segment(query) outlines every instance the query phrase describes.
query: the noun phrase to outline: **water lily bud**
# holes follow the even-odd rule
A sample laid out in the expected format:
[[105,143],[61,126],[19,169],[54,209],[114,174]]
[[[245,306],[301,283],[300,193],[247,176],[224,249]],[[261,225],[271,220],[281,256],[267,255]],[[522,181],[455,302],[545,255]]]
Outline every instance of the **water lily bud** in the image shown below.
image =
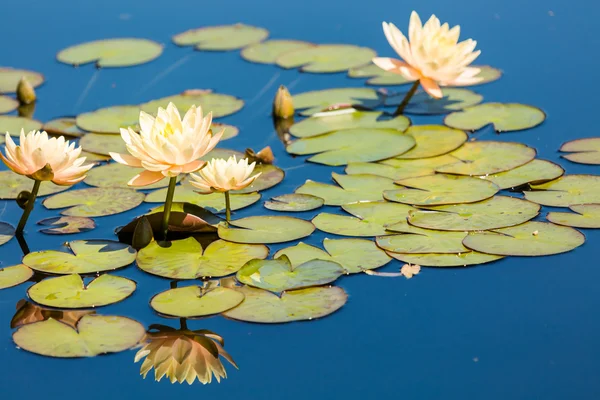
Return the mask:
[[52,166],[48,163],[42,168],[34,172],[33,174],[29,175],[30,178],[41,181],[50,181],[54,179],[54,174],[52,168]]
[[272,164],[274,160],[274,155],[269,145],[261,150],[257,153],[252,149],[248,147],[245,151],[245,157],[251,162],[256,162],[260,164]]
[[36,95],[35,91],[33,87],[26,77],[22,77],[17,86],[16,92],[17,98],[21,104],[30,104],[36,101]]
[[31,192],[27,191],[28,190],[22,190],[17,196],[16,201],[18,205],[21,209],[25,209],[29,200],[31,196]]
[[288,90],[285,86],[281,85],[278,90],[275,97],[273,104],[273,109],[272,113],[275,118],[280,118],[284,119],[292,117],[294,114],[294,109],[292,97]]
[[147,217],[144,216],[138,220],[133,234],[132,243],[132,247],[137,250],[143,249],[154,240],[152,227]]
[[289,131],[291,127],[294,123],[294,119],[295,118],[291,117],[286,119],[280,119],[278,118],[274,119],[274,126],[277,133],[278,137],[286,147],[292,142],[292,137]]
[[34,101],[33,103],[27,104],[22,104],[18,107],[17,111],[19,116],[24,118],[33,119],[34,111],[35,113],[36,104]]

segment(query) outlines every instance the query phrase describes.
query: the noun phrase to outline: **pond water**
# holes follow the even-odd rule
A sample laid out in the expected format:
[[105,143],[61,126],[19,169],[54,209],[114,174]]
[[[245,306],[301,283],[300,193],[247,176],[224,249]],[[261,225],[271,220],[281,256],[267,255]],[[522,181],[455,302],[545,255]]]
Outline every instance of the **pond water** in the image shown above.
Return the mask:
[[[338,312],[317,321],[276,325],[251,324],[215,317],[187,322],[192,329],[209,329],[222,335],[240,370],[227,366],[228,378],[219,384],[172,385],[166,380],[141,379],[133,350],[89,359],[64,360],[42,357],[17,349],[11,339],[10,320],[29,283],[0,291],[0,391],[3,400],[40,397],[46,399],[151,399],[184,397],[266,399],[281,397],[288,399],[362,398],[387,399],[597,399],[600,395],[598,372],[600,321],[596,314],[600,304],[597,246],[600,233],[586,229],[586,244],[567,254],[536,258],[513,257],[473,268],[423,269],[416,279],[390,279],[360,275],[345,277],[335,282],[349,293],[349,302]],[[273,129],[269,114],[273,94],[280,83],[295,93],[324,88],[362,86],[363,80],[346,78],[345,74],[310,74],[242,61],[238,52],[197,52],[170,44],[171,35],[199,26],[240,22],[267,28],[273,38],[289,38],[321,43],[347,43],[370,47],[381,55],[394,56],[381,31],[381,21],[392,21],[404,30],[413,7],[424,17],[434,13],[444,21],[461,25],[463,38],[474,37],[483,53],[478,61],[504,70],[501,80],[475,88],[487,101],[516,102],[538,106],[548,114],[545,123],[531,130],[504,134],[497,140],[522,142],[537,149],[539,158],[560,163],[568,173],[598,173],[598,167],[570,163],[559,158],[557,150],[564,141],[597,135],[593,98],[600,85],[596,80],[598,35],[592,35],[600,5],[595,2],[546,0],[517,1],[433,0],[413,4],[380,0],[366,2],[309,0],[299,3],[261,0],[206,2],[183,0],[176,3],[107,0],[102,2],[57,0],[53,1],[5,2],[0,64],[41,71],[48,81],[39,90],[35,117],[43,121],[116,104],[137,104],[193,88],[210,88],[242,98],[247,103],[240,112],[218,121],[239,126],[241,134],[223,145],[234,149],[273,147],[278,166],[286,170],[286,180],[263,194],[263,199],[291,192],[308,178],[328,182],[331,171],[344,170],[307,163],[287,155]],[[161,58],[138,67],[97,70],[90,65],[74,69],[55,61],[56,52],[73,44],[106,37],[145,37],[167,45]],[[178,321],[161,318],[147,304],[153,295],[169,288],[169,280],[145,274],[133,266],[117,272],[139,283],[137,291],[127,300],[101,309],[102,314],[130,316],[146,326],[153,324],[178,325]],[[38,206],[32,214],[26,239],[32,251],[58,248],[64,240],[114,238],[113,228],[146,210],[146,204],[126,213],[96,219],[97,229],[83,234],[56,237],[39,234],[33,222],[58,214]],[[0,247],[2,266],[18,264],[22,255],[16,239]],[[1,201],[1,220],[17,224],[20,211],[14,202]],[[235,213],[235,217],[276,214],[263,208],[262,201]],[[412,117],[413,123],[441,123],[442,117]],[[318,246],[327,235],[317,232],[304,241]],[[491,127],[477,133],[478,138],[496,139]],[[381,271],[396,271],[402,263],[394,260]],[[323,210],[317,210],[296,215],[308,220]],[[272,254],[290,243],[270,246]]]

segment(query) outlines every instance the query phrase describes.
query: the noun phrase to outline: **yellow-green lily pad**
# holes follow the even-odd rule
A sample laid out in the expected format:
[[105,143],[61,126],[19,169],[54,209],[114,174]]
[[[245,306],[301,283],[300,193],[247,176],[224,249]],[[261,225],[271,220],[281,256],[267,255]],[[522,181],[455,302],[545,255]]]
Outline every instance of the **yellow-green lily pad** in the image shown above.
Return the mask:
[[33,276],[33,272],[30,268],[23,264],[19,264],[3,268],[0,268],[0,289],[4,289],[16,286],[21,284],[29,280]]
[[3,114],[11,112],[17,109],[19,105],[18,101],[11,97],[5,96],[0,96],[0,114]]
[[253,170],[253,174],[261,173],[261,175],[250,185],[243,189],[230,192],[233,194],[244,194],[266,190],[280,183],[285,178],[285,172],[280,168],[271,164],[257,164]]
[[512,103],[487,103],[466,108],[464,110],[452,113],[445,118],[444,123],[449,126],[454,128],[474,131],[482,128],[492,123],[495,130],[499,132],[519,131],[532,128],[542,123],[546,117],[545,113],[537,107],[522,104]]
[[379,247],[389,252],[414,253],[420,254],[425,253],[443,253],[454,254],[467,252],[470,250],[463,246],[462,241],[467,236],[467,232],[443,231],[424,229],[410,225],[404,220],[386,227],[387,231],[402,233],[392,235],[380,236],[376,238],[376,242]]
[[287,194],[274,197],[271,200],[264,203],[265,208],[276,211],[299,212],[313,210],[323,206],[324,202],[322,198],[306,194]]
[[301,219],[284,216],[253,216],[232,221],[228,224],[220,224],[218,228],[218,234],[220,238],[231,242],[253,244],[266,244],[287,242],[309,236],[315,229],[312,223]]
[[[119,105],[115,106],[105,107],[94,111],[80,114],[76,118],[76,123],[79,128],[83,130],[97,133],[114,134],[120,134],[120,128],[126,129],[129,127],[138,132],[140,128],[138,124],[140,112],[140,107],[136,105]],[[108,151],[115,151],[112,148]]]
[[439,125],[421,125],[417,126],[412,126],[407,129],[405,133],[412,136],[416,142],[416,146],[407,152],[396,157],[396,159],[419,159],[439,156],[453,151],[463,145],[467,140],[468,136],[465,132]]
[[525,164],[509,171],[501,172],[496,174],[481,176],[482,179],[488,180],[494,183],[502,189],[508,189],[518,187],[528,183],[537,184],[549,181],[558,178],[564,174],[564,170],[558,165],[545,160],[535,159]]
[[[174,198],[174,202],[189,203],[202,207],[216,213],[225,212],[225,194],[218,192],[207,194],[201,194],[195,191],[195,188],[187,185],[181,185],[176,187]],[[241,194],[233,193],[230,195],[231,205],[231,210],[238,210],[249,206],[257,202],[262,197],[258,192]],[[164,203],[167,192],[167,188],[163,188],[150,193],[145,197],[145,202],[156,203]]]
[[269,33],[266,29],[239,23],[231,25],[210,26],[193,29],[177,34],[172,38],[174,43],[179,46],[195,46],[196,50],[217,51],[223,51],[240,49],[249,45],[260,42],[268,37]]
[[563,158],[576,163],[596,165],[600,165],[600,138],[596,137],[597,138],[591,138],[579,139],[565,143],[561,147],[559,151],[570,153],[561,155]]
[[[479,104],[484,100],[482,96],[468,89],[454,88],[442,88],[443,98],[437,99],[432,97],[424,91],[418,91],[411,99],[409,103],[404,110],[404,114],[429,115],[434,115],[445,114]],[[405,97],[406,93],[399,93],[395,95],[386,97],[385,106],[398,106]]]
[[221,287],[217,287],[206,289],[199,286],[185,286],[187,287],[176,288],[165,291],[158,294],[151,299],[150,306],[159,313],[165,315],[182,318],[194,318],[217,314],[227,311],[239,305],[244,299],[244,294],[240,291],[231,288]]
[[561,207],[568,207],[572,205],[600,203],[600,176],[592,175],[565,175],[557,179],[546,183],[534,185],[530,185],[533,190],[524,192],[525,198],[530,201],[546,206]]
[[61,51],[57,54],[57,58],[60,62],[77,66],[94,62],[97,67],[123,67],[143,64],[152,61],[161,55],[164,47],[158,43],[147,39],[133,38],[116,38],[87,42],[69,47]]
[[96,226],[93,219],[85,217],[62,216],[60,217],[55,217],[47,218],[37,222],[38,225],[48,226],[48,228],[41,229],[40,232],[42,233],[54,235],[73,234],[87,232],[95,228]]
[[336,88],[330,89],[318,90],[300,93],[293,96],[293,102],[296,110],[302,110],[301,115],[311,115],[323,111],[333,105],[344,104],[350,106],[360,106],[364,108],[374,108],[382,103],[382,96],[375,90],[371,88]]
[[320,73],[329,73],[346,71],[351,68],[367,64],[377,55],[375,51],[369,48],[342,44],[331,44],[329,45],[320,45],[296,50],[284,53],[276,59],[277,65],[286,69],[300,67],[301,71],[305,72]]
[[[16,199],[19,193],[23,191],[31,191],[33,187],[34,181],[26,176],[19,175],[9,170],[0,171],[0,199]],[[70,188],[70,186],[62,186],[56,185],[49,181],[45,181],[41,183],[38,196],[45,196],[64,191]]]
[[297,50],[315,47],[314,44],[306,42],[294,40],[269,40],[264,42],[253,44],[242,49],[241,56],[246,60],[252,62],[264,64],[274,64],[279,57],[286,53]]
[[440,254],[436,253],[426,254],[409,254],[388,252],[389,255],[396,259],[409,264],[414,264],[422,266],[435,267],[463,267],[487,263],[499,260],[505,257],[502,256],[494,255],[472,251],[456,254]]
[[580,205],[573,205],[568,208],[574,213],[560,212],[550,212],[547,216],[548,221],[559,225],[583,228],[600,228],[600,204],[584,204]]
[[111,187],[107,188],[94,188],[75,190],[57,194],[44,200],[43,205],[48,209],[58,209],[67,208],[61,212],[62,215],[84,217],[95,217],[112,215],[124,212],[133,209],[143,202],[145,195],[132,189],[116,188]]
[[83,150],[91,153],[108,156],[110,152],[114,152],[122,154],[129,154],[125,143],[120,135],[91,133],[89,133],[82,137],[79,143]]
[[6,243],[12,239],[14,237],[15,233],[15,228],[10,224],[4,222],[0,222],[0,246]]
[[[213,118],[218,118],[233,114],[240,110],[244,105],[244,101],[234,96],[220,93],[216,93],[211,90],[200,90],[188,90],[180,94],[164,97],[145,103],[140,106],[142,110],[150,114],[156,114],[159,107],[166,108],[171,101],[178,109],[182,116],[194,105],[202,108],[204,115],[212,113]],[[212,129],[220,130],[218,125]]]
[[0,133],[2,137],[8,132],[11,136],[15,137],[19,137],[22,130],[27,134],[32,131],[37,131],[41,129],[43,125],[42,123],[36,120],[18,116],[6,115],[0,115]]
[[[141,187],[130,187],[126,184],[135,176],[145,170],[142,168],[137,168],[117,163],[111,163],[105,165],[99,166],[92,169],[88,172],[84,182],[88,185],[96,187],[105,188],[113,187],[120,188],[142,189],[145,190],[162,188],[168,186],[168,179],[164,179],[153,184]],[[98,135],[118,138],[123,142],[119,136],[105,135]],[[161,203],[165,201],[166,196],[163,196]]]
[[0,67],[0,93],[15,93],[17,89],[18,84],[22,77],[25,77],[34,88],[40,86],[45,80],[43,75],[37,72],[21,69],[17,69],[9,67]]
[[432,175],[436,173],[435,169],[440,166],[446,165],[457,161],[454,157],[447,155],[421,159],[400,159],[396,158],[385,160],[375,163],[349,163],[346,167],[345,172],[350,175],[367,174],[380,176],[395,180],[399,180],[423,176]]
[[48,121],[43,125],[42,130],[43,130],[50,134],[58,136],[76,137],[80,137],[84,136],[87,132],[79,128],[76,123],[76,118],[70,117],[65,117],[61,118],[58,118]]
[[223,134],[221,138],[221,141],[227,140],[235,137],[239,134],[239,130],[240,129],[235,126],[221,123],[213,122],[211,125],[211,130],[215,133],[219,132],[223,129]]

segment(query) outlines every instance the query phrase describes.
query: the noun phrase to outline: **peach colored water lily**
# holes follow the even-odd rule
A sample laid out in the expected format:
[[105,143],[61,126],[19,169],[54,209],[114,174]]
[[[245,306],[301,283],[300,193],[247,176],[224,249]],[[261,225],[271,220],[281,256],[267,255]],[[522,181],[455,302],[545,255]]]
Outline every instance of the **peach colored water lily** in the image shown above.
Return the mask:
[[208,193],[215,191],[220,192],[227,192],[231,190],[241,190],[252,184],[261,173],[250,176],[255,168],[255,162],[248,164],[248,159],[245,158],[238,161],[234,155],[227,160],[223,159],[213,159],[203,168],[196,174],[190,174],[191,179],[190,184],[199,189],[201,192]]
[[141,167],[146,170],[137,175],[127,183],[131,186],[145,186],[159,181],[165,177],[175,177],[181,173],[188,173],[196,171],[206,163],[200,159],[215,147],[221,138],[224,130],[214,135],[211,133],[212,113],[203,116],[201,107],[192,106],[182,119],[177,108],[173,103],[169,103],[166,109],[159,108],[156,118],[144,112],[140,112],[139,122],[141,129],[139,134],[130,128],[121,130],[121,135],[130,154],[109,153],[116,162],[134,167]]
[[446,22],[442,26],[439,19],[434,15],[423,25],[417,13],[413,11],[410,18],[408,40],[394,24],[383,22],[383,29],[388,42],[402,59],[384,58],[380,57],[372,59],[374,63],[384,70],[401,75],[411,81],[419,81],[424,90],[431,96],[435,98],[442,98],[442,92],[439,86],[462,86],[479,82],[481,78],[475,77],[481,69],[468,66],[479,56],[480,51],[474,51],[477,42],[471,39],[466,40],[459,43],[460,26],[454,26],[451,30]]

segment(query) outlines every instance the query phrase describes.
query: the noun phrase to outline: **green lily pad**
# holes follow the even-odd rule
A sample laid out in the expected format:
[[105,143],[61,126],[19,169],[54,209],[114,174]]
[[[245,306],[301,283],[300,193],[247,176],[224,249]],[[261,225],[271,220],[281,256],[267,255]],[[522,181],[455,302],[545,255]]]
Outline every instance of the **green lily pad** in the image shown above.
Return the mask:
[[452,231],[474,231],[495,229],[517,225],[521,224],[537,216],[540,209],[539,205],[531,202],[515,198],[503,196],[495,196],[490,199],[475,203],[427,207],[427,210],[412,211],[409,215],[408,222],[412,225],[426,229],[432,229]]
[[16,286],[29,280],[33,276],[33,272],[30,268],[23,264],[18,264],[10,267],[0,268],[0,289],[4,289]]
[[221,136],[221,141],[227,140],[235,137],[239,134],[239,130],[236,126],[225,124],[213,122],[211,125],[211,128],[214,133],[219,132],[222,130],[224,131],[222,137]]
[[420,228],[410,225],[404,220],[392,225],[387,226],[386,229],[391,232],[399,232],[402,234],[397,234],[377,237],[376,242],[379,247],[390,252],[413,253],[421,254],[424,253],[447,253],[452,254],[468,252],[470,250],[463,246],[462,241],[467,236],[467,232],[440,231]]
[[223,51],[240,49],[249,45],[260,42],[268,37],[269,33],[267,30],[262,28],[238,23],[231,25],[211,26],[193,29],[178,34],[172,37],[174,43],[179,46],[195,46],[196,50],[219,51]]
[[406,220],[410,212],[416,209],[407,205],[382,201],[375,201],[373,202],[364,202],[349,204],[342,206],[345,211],[353,215],[353,217],[335,214],[326,213],[322,213],[316,216],[312,222],[319,230],[329,233],[346,236],[357,236],[366,237],[390,234],[385,229],[386,225]]
[[405,133],[413,137],[416,142],[416,146],[407,152],[396,157],[398,159],[418,159],[439,156],[451,152],[464,144],[468,140],[468,135],[464,132],[460,130],[452,129],[439,125],[423,125],[419,126],[412,126],[407,129]]
[[0,133],[3,137],[7,131],[11,136],[15,137],[19,137],[22,130],[27,134],[32,131],[37,131],[41,129],[43,125],[41,122],[27,118],[23,117],[8,115],[0,115]]
[[322,198],[306,194],[287,194],[272,198],[271,200],[264,203],[265,208],[272,210],[278,211],[299,212],[313,210],[323,206],[324,202]]
[[463,267],[487,263],[499,260],[505,257],[502,256],[494,255],[472,251],[456,254],[409,254],[388,252],[388,254],[394,258],[406,263],[432,267]]
[[65,323],[59,322],[52,318],[48,320],[25,325],[19,328],[13,335],[13,340],[18,347],[33,353],[46,356],[62,358],[93,357],[101,354],[121,352],[136,346],[144,337],[146,333],[145,328],[138,322],[128,318],[116,316],[85,315],[78,321],[76,330]]
[[215,93],[210,90],[189,90],[179,94],[165,97],[148,102],[140,106],[143,111],[155,115],[159,107],[166,108],[171,101],[178,109],[183,117],[184,113],[194,105],[202,108],[204,114],[212,113],[213,118],[218,118],[233,114],[240,110],[244,105],[244,101],[234,96],[225,94]]
[[120,135],[106,134],[89,133],[81,138],[79,143],[83,150],[91,153],[109,156],[110,151],[123,154],[130,154],[127,150],[126,145]]
[[57,54],[57,58],[60,62],[77,66],[93,62],[99,67],[123,67],[143,64],[152,61],[161,55],[164,47],[158,43],[147,39],[133,38],[118,38],[116,39],[107,39],[88,42],[66,48]]
[[82,157],[86,157],[86,161],[89,162],[93,162],[97,164],[104,162],[107,162],[111,160],[111,157],[109,156],[92,153],[84,151],[82,151],[80,155]]
[[80,275],[76,274],[72,274],[43,280],[28,289],[28,295],[36,303],[51,307],[68,309],[91,308],[108,305],[122,301],[131,295],[135,291],[136,286],[135,282],[122,277],[105,274],[93,279],[89,284],[85,285]]
[[187,239],[172,241],[167,244],[163,243],[153,242],[139,251],[137,258],[137,264],[140,269],[151,274],[173,279],[195,279],[207,277],[219,277],[229,275],[236,272],[248,261],[254,259],[262,259],[267,258],[269,251],[265,245],[252,245],[233,243],[222,240],[213,241],[205,250],[193,237]]
[[395,158],[381,161],[377,163],[349,163],[346,167],[345,172],[350,175],[368,174],[380,176],[395,180],[399,180],[423,176],[432,175],[436,173],[435,169],[440,166],[446,165],[457,161],[454,157],[447,155],[421,159],[409,159],[407,160]]
[[414,205],[420,205],[425,206],[464,203],[471,203],[483,200],[491,197],[497,193],[500,189],[494,183],[482,179],[457,175],[436,174],[432,175],[406,179],[394,182],[402,187],[400,189],[384,191],[384,198],[390,201]]
[[81,129],[77,126],[75,118],[67,117],[50,120],[43,125],[42,130],[43,130],[50,134],[58,136],[76,137],[80,137],[84,136],[87,132]]
[[406,117],[401,115],[394,117],[386,118],[383,112],[367,111],[359,111],[353,108],[345,108],[345,109],[330,111],[314,114],[312,116],[292,125],[289,132],[293,135],[301,138],[312,137],[339,130],[355,128],[365,128],[394,129],[400,131],[404,131],[410,126],[410,120]]
[[[33,187],[34,181],[26,176],[19,175],[9,170],[0,171],[0,199],[16,199],[19,193],[25,190],[27,191],[31,191]],[[45,181],[41,183],[38,196],[45,196],[64,191],[70,188],[70,186],[62,186],[56,185],[49,181]]]
[[81,233],[89,231],[96,227],[94,220],[86,217],[81,217],[63,216],[61,217],[55,217],[47,218],[37,222],[38,225],[49,226],[49,228],[41,229],[40,232],[47,234],[57,235]]
[[[200,194],[195,191],[195,188],[185,185],[181,185],[176,187],[174,198],[174,202],[189,203],[202,207],[216,213],[225,212],[225,194],[218,192],[207,194]],[[230,195],[231,205],[231,210],[238,210],[249,206],[257,202],[261,197],[260,193],[255,193],[239,194],[234,193]],[[167,188],[163,188],[152,192],[147,195],[144,201],[151,203],[164,203],[166,198]]]
[[311,115],[315,113],[320,112],[332,105],[340,104],[344,104],[356,106],[361,106],[365,108],[374,108],[382,103],[381,95],[375,90],[371,88],[335,88],[333,89],[328,89],[305,92],[293,96],[293,102],[296,110],[305,110],[300,113],[303,115]]
[[272,260],[252,260],[247,263],[237,272],[236,276],[237,280],[244,284],[266,290],[276,292],[324,285],[333,282],[346,272],[341,265],[333,261],[315,259],[304,263],[300,265],[293,266],[287,256],[282,255],[277,258]]
[[15,93],[17,89],[18,84],[22,77],[25,77],[34,88],[40,86],[45,80],[43,75],[37,72],[21,69],[16,69],[9,67],[0,67],[0,93]]
[[[114,134],[120,134],[120,128],[126,128],[130,127],[137,132],[140,129],[138,124],[140,112],[140,107],[136,105],[117,105],[98,109],[94,111],[81,114],[76,117],[76,124],[80,129],[97,133]],[[111,149],[108,151],[115,151]]]
[[67,246],[73,254],[63,251],[48,250],[29,253],[23,259],[23,264],[37,271],[45,273],[62,275],[75,274],[88,274],[115,270],[127,266],[135,261],[136,254],[135,250],[128,245],[113,241],[103,240],[76,240],[68,243]]
[[315,259],[333,261],[342,266],[346,272],[351,274],[363,272],[365,270],[375,269],[383,266],[390,262],[391,258],[384,251],[377,247],[373,241],[362,239],[326,239],[322,242],[325,250],[302,243],[294,246],[282,249],[275,253],[274,258],[278,258],[285,254],[289,259],[294,267]]
[[464,175],[487,175],[507,171],[525,164],[534,159],[536,155],[536,150],[521,143],[489,141],[466,142],[463,146],[449,154],[457,159],[457,162],[436,168],[436,172]]
[[291,143],[286,149],[289,154],[303,155],[319,153],[307,159],[308,161],[333,166],[345,165],[351,162],[366,162],[377,161],[401,155],[415,146],[415,141],[412,137],[394,129],[359,129],[347,129],[336,131],[315,137],[300,139]]
[[[418,91],[411,99],[409,103],[404,110],[404,114],[429,115],[434,115],[445,114],[479,104],[483,101],[483,96],[467,89],[455,88],[442,88],[443,98],[437,99],[432,97],[424,91]],[[385,106],[398,106],[404,99],[406,93],[397,93],[399,94],[386,97]]]
[[332,178],[340,187],[334,185],[321,183],[308,180],[294,192],[298,194],[307,194],[322,198],[326,205],[342,205],[357,202],[383,200],[383,192],[386,190],[392,190],[397,188],[391,179],[373,175],[345,175],[332,173]]
[[281,296],[265,290],[244,286],[236,289],[245,294],[245,300],[238,306],[224,313],[224,316],[237,320],[259,323],[282,323],[320,318],[328,315],[340,309],[347,302],[347,295],[343,289],[338,287],[315,287],[284,292]]
[[48,209],[55,209],[68,208],[60,212],[63,215],[81,217],[96,217],[112,215],[130,210],[141,204],[145,198],[144,194],[131,189],[117,188],[110,188],[94,188],[74,190],[63,193],[57,194],[44,200],[43,205]]
[[532,128],[542,123],[546,117],[544,112],[538,108],[532,106],[514,103],[487,103],[463,109],[464,110],[450,114],[445,118],[444,123],[449,126],[459,129],[475,131],[489,125],[491,123],[496,131],[501,132],[517,131]]
[[198,286],[189,286],[185,287],[172,289],[159,293],[151,299],[150,306],[159,313],[165,315],[182,318],[194,318],[217,314],[227,311],[239,305],[244,299],[245,295],[241,292],[232,288],[220,287],[211,288],[207,290]]
[[329,73],[345,71],[351,68],[367,64],[378,54],[370,48],[341,44],[332,44],[330,45],[321,45],[297,50],[285,53],[276,59],[277,65],[286,69],[300,67],[301,71],[305,72],[320,73]]
[[269,40],[264,42],[253,44],[244,48],[241,52],[241,56],[246,60],[252,62],[266,64],[274,64],[279,57],[286,53],[297,50],[315,47],[314,44],[306,42],[294,40]]
[[557,178],[563,175],[564,171],[561,166],[545,160],[535,159],[525,164],[511,170],[481,177],[494,183],[502,189],[506,189],[518,187],[528,183],[537,184],[549,181]]
[[257,164],[254,169],[253,174],[261,173],[261,175],[250,185],[243,189],[230,192],[233,194],[244,194],[266,190],[280,183],[285,178],[285,172],[280,168],[271,164]]
[[581,205],[575,205],[568,207],[575,213],[552,212],[548,213],[547,218],[550,222],[560,225],[582,228],[600,228],[600,204],[585,204]]
[[524,192],[525,198],[530,201],[543,205],[557,207],[568,207],[572,205],[600,203],[600,177],[593,175],[565,175],[557,179],[546,183],[534,185],[530,185],[533,190]]
[[[144,168],[137,168],[117,163],[112,163],[100,166],[91,169],[84,180],[87,185],[104,188],[114,187],[121,188],[142,189],[144,190],[162,188],[168,186],[168,179],[164,179],[156,183],[138,188],[129,187],[127,184],[134,176],[144,171]],[[166,196],[164,196],[161,202],[165,201]],[[105,136],[114,137],[109,135],[98,135],[101,136]],[[120,137],[114,136],[119,139],[124,143]]]
[[560,156],[573,162],[584,164],[600,165],[600,138],[587,138],[585,139],[580,139],[568,142],[562,145],[562,147],[558,151],[572,153],[570,154],[564,154]]
[[0,114],[3,114],[11,112],[17,109],[19,105],[18,101],[11,97],[5,96],[0,96]]
[[14,237],[15,233],[15,228],[10,224],[4,222],[0,222],[0,246],[6,243],[12,239]]
[[585,241],[584,235],[572,228],[544,222],[531,221],[520,225],[499,229],[489,232],[475,232],[468,235],[463,242],[465,246],[476,251],[497,255],[510,256],[542,256],[562,253],[570,251],[582,245]]
[[283,216],[253,216],[231,221],[229,225],[223,224],[219,225],[218,230],[218,234],[220,238],[228,241],[238,243],[259,244],[282,243],[302,238],[310,235],[315,229],[312,223],[301,219]]

